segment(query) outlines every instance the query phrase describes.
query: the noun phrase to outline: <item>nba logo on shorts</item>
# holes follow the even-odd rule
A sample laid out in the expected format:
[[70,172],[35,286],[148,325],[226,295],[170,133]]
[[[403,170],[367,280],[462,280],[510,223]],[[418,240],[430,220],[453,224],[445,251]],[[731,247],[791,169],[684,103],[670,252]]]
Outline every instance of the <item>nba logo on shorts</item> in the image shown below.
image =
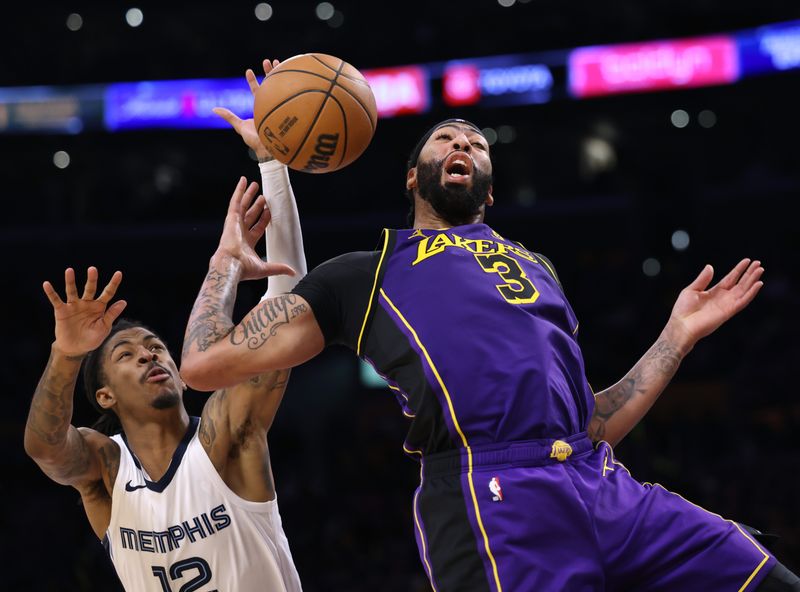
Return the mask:
[[502,489],[498,477],[492,477],[489,483],[489,487],[490,491],[493,495],[492,500],[496,502],[503,500],[503,496]]

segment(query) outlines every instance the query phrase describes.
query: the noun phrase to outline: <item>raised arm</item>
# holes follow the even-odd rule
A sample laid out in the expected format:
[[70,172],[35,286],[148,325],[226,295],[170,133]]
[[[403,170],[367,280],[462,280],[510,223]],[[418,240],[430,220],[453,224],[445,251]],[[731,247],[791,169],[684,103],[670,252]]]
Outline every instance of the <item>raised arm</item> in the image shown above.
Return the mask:
[[[242,119],[226,108],[217,107],[212,110],[227,122],[253,152],[258,160],[262,183],[262,188],[270,214],[270,223],[265,230],[267,260],[286,263],[296,271],[295,276],[277,275],[270,278],[265,298],[273,297],[290,291],[307,272],[299,214],[291,185],[287,166],[275,159],[260,139],[252,118]],[[253,69],[246,69],[245,78],[254,97],[260,86]],[[277,60],[264,59],[262,64],[266,76],[281,62]]]
[[698,341],[711,333],[744,308],[753,300],[763,284],[760,278],[764,270],[759,261],[743,259],[720,282],[706,290],[713,276],[713,268],[708,264],[690,285],[682,290],[673,308],[669,319],[656,342],[622,379],[610,387],[596,394],[594,412],[588,427],[589,437],[595,441],[604,440],[615,445],[636,425],[652,406],[675,374],[681,362]]
[[24,444],[26,452],[50,478],[59,483],[82,488],[87,482],[98,481],[109,473],[103,463],[113,465],[113,449],[117,446],[106,436],[85,428],[78,429],[71,425],[74,391],[82,360],[88,352],[98,347],[110,330],[112,324],[126,306],[125,300],[109,305],[123,276],[117,271],[99,297],[95,299],[98,275],[96,268],[90,267],[87,273],[87,280],[82,297],[78,295],[73,268],[65,271],[66,302],[62,301],[50,282],[44,282],[43,288],[54,309],[55,321],[55,338],[47,365],[33,396],[24,435]]
[[264,208],[264,199],[262,195],[253,201],[259,185],[253,183],[248,187],[244,176],[238,183],[231,199],[219,247],[210,260],[209,270],[204,280],[187,324],[182,354],[181,373],[188,385],[197,390],[208,391],[240,383],[266,371],[290,368],[306,361],[324,348],[324,337],[305,299],[293,294],[284,294],[263,300],[250,311],[238,324],[233,324],[232,315],[239,281],[283,274],[294,274],[293,270],[284,264],[261,261],[253,248],[263,234],[269,219],[269,210]]
[[[316,355],[324,347],[324,339],[307,303],[300,297],[288,293],[306,272],[299,218],[286,167],[274,159],[259,139],[252,119],[241,119],[226,108],[215,108],[214,112],[226,120],[258,157],[266,199],[259,196],[250,206],[258,186],[252,185],[245,190],[246,182],[242,179],[233,194],[219,247],[210,262],[209,269],[188,322],[184,342],[181,370],[184,380],[196,390],[212,390],[241,383],[266,371],[290,368]],[[231,319],[239,280],[270,276],[267,293],[236,327]],[[265,232],[269,261],[290,263],[290,266],[266,264],[255,254],[254,247]],[[246,78],[253,95],[260,85],[253,71],[247,69]],[[265,74],[278,64],[277,60],[263,60]]]

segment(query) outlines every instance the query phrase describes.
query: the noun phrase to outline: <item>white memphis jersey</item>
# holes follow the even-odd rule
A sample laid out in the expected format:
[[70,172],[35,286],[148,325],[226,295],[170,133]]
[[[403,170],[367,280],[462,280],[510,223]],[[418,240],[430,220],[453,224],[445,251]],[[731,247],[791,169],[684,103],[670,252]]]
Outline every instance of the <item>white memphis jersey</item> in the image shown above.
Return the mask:
[[124,588],[130,592],[301,592],[301,586],[283,529],[276,500],[265,502],[253,502],[242,499],[229,489],[213,466],[197,436],[199,418],[193,417],[186,434],[180,443],[164,476],[157,483],[151,480],[129,448],[123,435],[112,436],[120,447],[120,466],[113,489],[111,518],[104,542]]

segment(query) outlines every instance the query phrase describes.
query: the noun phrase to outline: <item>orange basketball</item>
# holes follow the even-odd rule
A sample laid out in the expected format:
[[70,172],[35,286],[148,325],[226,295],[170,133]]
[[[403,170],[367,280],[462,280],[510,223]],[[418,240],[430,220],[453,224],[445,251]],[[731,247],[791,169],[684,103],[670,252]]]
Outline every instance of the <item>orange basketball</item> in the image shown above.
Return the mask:
[[377,122],[377,108],[373,93],[365,78],[356,68],[339,58],[321,53],[309,53],[295,56],[282,62],[268,74],[256,93],[254,104],[254,120],[260,139],[276,159],[293,169],[313,173],[325,173],[335,171],[349,165],[363,153],[373,137]]

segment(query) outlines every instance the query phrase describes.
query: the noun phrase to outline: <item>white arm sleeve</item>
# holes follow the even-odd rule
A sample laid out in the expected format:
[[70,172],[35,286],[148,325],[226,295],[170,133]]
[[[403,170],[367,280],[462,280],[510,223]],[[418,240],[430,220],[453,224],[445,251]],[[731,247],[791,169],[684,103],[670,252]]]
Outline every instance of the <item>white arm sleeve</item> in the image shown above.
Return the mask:
[[268,261],[284,263],[291,266],[296,272],[295,276],[278,275],[268,278],[268,288],[262,299],[273,297],[290,291],[307,272],[299,215],[289,178],[288,167],[276,160],[259,163],[262,181],[261,187],[271,213],[271,221],[265,233]]

